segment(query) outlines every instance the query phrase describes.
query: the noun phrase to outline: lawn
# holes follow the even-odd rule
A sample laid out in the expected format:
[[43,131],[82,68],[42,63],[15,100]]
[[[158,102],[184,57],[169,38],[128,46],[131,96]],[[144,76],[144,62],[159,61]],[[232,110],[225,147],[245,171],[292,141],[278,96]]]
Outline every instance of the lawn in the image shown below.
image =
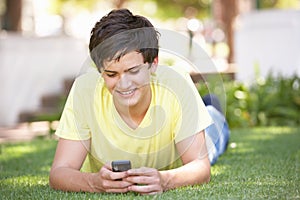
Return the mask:
[[236,129],[232,130],[231,138],[229,147],[227,151],[212,168],[212,175],[211,182],[205,185],[190,187],[185,187],[169,191],[157,196],[139,196],[133,193],[123,194],[100,194],[78,193],[68,193],[56,191],[49,188],[48,181],[48,175],[55,150],[56,141],[47,139],[37,139],[30,142],[17,143],[13,144],[1,144],[0,149],[0,199],[23,199],[113,199],[209,199],[300,199],[300,133],[299,128],[277,127],[268,127],[266,128]]

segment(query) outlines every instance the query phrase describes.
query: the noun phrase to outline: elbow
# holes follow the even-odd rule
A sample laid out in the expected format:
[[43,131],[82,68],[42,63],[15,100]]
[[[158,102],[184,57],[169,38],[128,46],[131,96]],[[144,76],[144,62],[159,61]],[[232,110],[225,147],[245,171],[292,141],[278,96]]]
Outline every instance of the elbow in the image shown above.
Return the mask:
[[198,172],[197,178],[198,177],[196,180],[196,184],[199,185],[204,184],[208,184],[210,182],[211,176],[211,166],[209,161],[208,159],[206,160],[199,161],[199,165],[197,166]]
[[198,177],[195,181],[197,182],[193,183],[197,185],[208,184],[210,182],[211,176],[211,172],[210,163],[208,162],[204,163],[202,163],[197,167],[198,169],[198,173],[197,177]]
[[55,183],[54,185],[50,178],[49,177],[49,185],[50,189],[57,190],[59,189],[55,187]]
[[209,183],[211,178],[211,169],[210,162],[207,168],[206,177],[204,182],[207,183]]
[[49,178],[48,182],[49,180],[49,185],[51,189],[57,189],[55,187],[54,180],[54,176],[52,170],[51,170],[49,174]]
[[198,181],[198,183],[199,185],[204,184],[208,184],[210,182],[211,176],[210,170],[205,170],[204,174],[203,172],[201,176],[201,177]]
[[211,167],[209,162],[206,166],[205,164],[205,168],[203,176],[202,183],[206,184],[210,182],[211,176]]
[[60,189],[58,188],[56,182],[55,173],[53,169],[52,168],[49,174],[49,178],[48,182],[49,180],[49,185],[51,189],[58,190]]
[[202,175],[198,178],[194,184],[197,185],[199,185],[208,184],[210,181],[211,176],[210,171],[208,172],[202,173]]
[[206,177],[204,181],[204,183],[208,184],[209,183],[211,178],[211,175],[210,170]]

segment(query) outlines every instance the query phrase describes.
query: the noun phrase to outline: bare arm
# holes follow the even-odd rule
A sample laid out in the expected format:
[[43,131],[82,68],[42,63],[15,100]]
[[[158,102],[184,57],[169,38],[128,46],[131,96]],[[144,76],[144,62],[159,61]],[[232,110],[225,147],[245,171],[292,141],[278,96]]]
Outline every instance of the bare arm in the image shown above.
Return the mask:
[[176,146],[179,153],[180,153],[183,164],[183,166],[175,169],[163,171],[158,171],[152,168],[145,168],[133,169],[128,171],[128,175],[130,175],[126,180],[136,183],[146,185],[133,185],[129,187],[129,190],[141,193],[142,194],[152,194],[159,193],[164,191],[182,186],[200,184],[209,182],[210,178],[210,163],[207,156],[207,148],[206,150],[204,131],[197,134],[186,139],[180,142]]
[[127,192],[127,187],[130,183],[123,181],[115,181],[115,179],[121,179],[127,176],[126,172],[122,173],[116,173],[112,172],[110,166],[108,165],[103,166],[98,173],[84,173],[79,171],[87,155],[88,150],[90,147],[90,140],[81,141],[67,140],[63,139],[59,139],[56,152],[50,173],[49,180],[50,186],[54,189],[66,191],[71,191],[78,192],[82,191],[89,192]]
[[205,183],[209,182],[210,178],[210,164],[207,151],[204,133],[204,131],[192,136],[182,141],[177,144],[177,149],[181,156],[182,161],[184,166],[178,168],[166,171],[160,171],[162,178],[163,186],[164,190],[166,190],[186,185],[192,185]]
[[87,150],[85,147],[89,148],[90,142],[88,141],[75,141],[71,140],[59,139],[54,159],[50,173],[49,180],[50,186],[55,189],[67,191],[92,191],[92,189],[89,185],[91,175],[84,175],[79,171],[82,165],[87,154]]

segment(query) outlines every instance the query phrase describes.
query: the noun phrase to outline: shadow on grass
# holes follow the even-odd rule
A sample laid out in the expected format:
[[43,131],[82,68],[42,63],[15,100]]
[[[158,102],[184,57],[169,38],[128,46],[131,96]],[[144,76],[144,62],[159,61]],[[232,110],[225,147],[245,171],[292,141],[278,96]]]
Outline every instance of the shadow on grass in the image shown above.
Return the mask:
[[43,191],[50,186],[48,186],[48,175],[53,158],[55,150],[56,145],[56,141],[52,140],[41,139],[30,142],[18,143],[1,144],[0,165],[0,192],[3,200],[4,199],[9,197],[17,199],[16,197],[28,197],[27,195],[34,193],[34,191]]
[[[48,180],[50,168],[54,157],[57,141],[46,139],[36,139],[30,142],[15,143],[5,144],[1,144],[0,163],[0,200],[11,199],[52,199],[122,199],[126,198],[133,199],[137,197],[137,194],[133,193],[121,194],[103,194],[81,193],[64,192],[52,190],[49,186]],[[143,197],[147,199],[148,197]]]
[[20,175],[42,175],[49,172],[50,167],[49,167],[52,162],[54,155],[57,142],[55,140],[39,139],[31,142],[3,144],[1,144],[1,157],[0,161],[1,161],[0,167],[1,173],[1,179],[7,177],[16,177]]

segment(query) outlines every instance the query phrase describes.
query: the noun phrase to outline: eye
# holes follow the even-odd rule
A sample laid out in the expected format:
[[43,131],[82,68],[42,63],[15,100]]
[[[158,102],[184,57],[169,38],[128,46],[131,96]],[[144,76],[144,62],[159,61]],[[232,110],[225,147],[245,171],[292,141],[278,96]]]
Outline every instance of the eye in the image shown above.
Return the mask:
[[108,77],[112,78],[117,76],[117,73],[105,73]]
[[135,74],[139,73],[140,69],[141,68],[132,68],[134,69],[130,69],[128,72],[131,74]]

